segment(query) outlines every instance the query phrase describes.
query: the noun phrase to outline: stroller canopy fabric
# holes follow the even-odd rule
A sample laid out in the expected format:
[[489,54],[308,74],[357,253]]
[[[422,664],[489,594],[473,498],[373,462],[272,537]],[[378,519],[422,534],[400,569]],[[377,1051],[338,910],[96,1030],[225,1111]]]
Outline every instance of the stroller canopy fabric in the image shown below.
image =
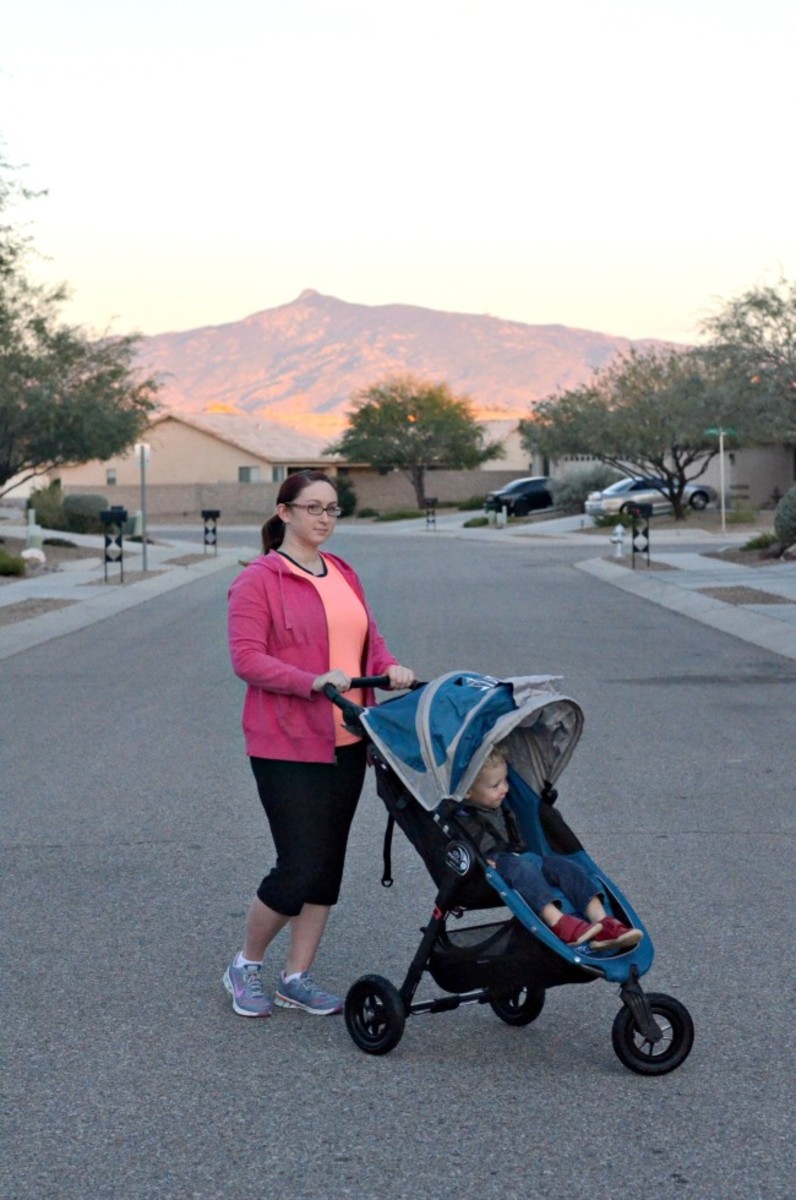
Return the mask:
[[447,797],[461,802],[494,745],[504,743],[511,765],[539,795],[546,782],[553,783],[569,761],[583,729],[583,713],[578,703],[556,691],[554,676],[513,677],[502,680],[465,670],[446,674],[402,696],[362,711],[359,718],[376,748],[423,807],[432,812]]

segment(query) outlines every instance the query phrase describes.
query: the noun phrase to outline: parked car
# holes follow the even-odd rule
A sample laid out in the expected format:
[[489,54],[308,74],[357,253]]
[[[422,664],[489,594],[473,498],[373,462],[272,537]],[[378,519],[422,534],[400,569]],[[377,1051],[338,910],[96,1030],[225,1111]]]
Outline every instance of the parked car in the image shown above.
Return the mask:
[[[658,488],[666,486],[664,480],[651,477],[628,477],[612,484],[604,490],[590,493],[584,504],[585,512],[592,516],[626,513],[632,504],[652,504],[653,513],[669,512],[672,506],[668,498]],[[696,510],[702,510],[717,497],[713,488],[703,484],[686,484],[683,496],[683,502]]]
[[544,476],[522,478],[513,481],[502,488],[486,495],[484,505],[486,511],[499,511],[504,507],[510,516],[523,516],[533,510],[549,508],[553,503],[549,478]]

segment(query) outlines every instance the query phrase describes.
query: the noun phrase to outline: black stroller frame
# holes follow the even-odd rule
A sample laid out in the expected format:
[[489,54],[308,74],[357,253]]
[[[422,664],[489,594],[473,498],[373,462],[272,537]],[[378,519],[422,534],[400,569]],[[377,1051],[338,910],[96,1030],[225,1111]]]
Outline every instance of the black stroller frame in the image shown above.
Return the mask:
[[[652,960],[651,942],[642,955],[588,955],[560,944],[513,889],[509,888],[485,859],[457,819],[458,801],[446,797],[432,813],[421,806],[371,741],[369,757],[376,774],[377,791],[388,812],[382,885],[391,887],[391,840],[397,823],[423,859],[437,887],[430,918],[421,929],[421,939],[399,988],[376,973],[362,976],[349,988],[345,1005],[345,1023],[355,1044],[369,1055],[386,1055],[400,1043],[409,1016],[447,1012],[469,1004],[488,1004],[499,1019],[510,1026],[528,1026],[542,1013],[548,988],[603,979],[618,981],[621,1006],[612,1028],[612,1046],[623,1065],[642,1075],[660,1075],[678,1068],[691,1051],[694,1027],[687,1009],[670,995],[644,992],[639,979]],[[552,850],[586,855],[579,842],[554,807],[557,793],[549,783],[536,799]],[[500,921],[451,929],[448,922],[469,912],[503,908]],[[344,711],[347,726],[368,737],[358,717],[364,711],[331,688],[326,693]],[[637,923],[628,902],[606,877],[607,890],[614,910]],[[429,999],[415,999],[422,980],[427,973],[446,994]],[[355,686],[387,686],[384,678],[353,681]]]

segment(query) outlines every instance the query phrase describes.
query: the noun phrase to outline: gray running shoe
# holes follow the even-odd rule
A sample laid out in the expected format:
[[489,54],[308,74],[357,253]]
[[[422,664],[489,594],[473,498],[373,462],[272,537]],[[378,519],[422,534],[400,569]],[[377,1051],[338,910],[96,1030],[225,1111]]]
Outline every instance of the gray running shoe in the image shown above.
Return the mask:
[[222,980],[224,986],[231,997],[233,1010],[240,1015],[248,1017],[267,1017],[271,1015],[272,1007],[264,992],[260,965],[247,964],[237,968],[233,961],[227,969]]
[[287,982],[282,975],[274,999],[276,1005],[283,1008],[297,1008],[316,1015],[329,1015],[341,1012],[344,1006],[341,998],[322,989],[312,978],[308,971]]

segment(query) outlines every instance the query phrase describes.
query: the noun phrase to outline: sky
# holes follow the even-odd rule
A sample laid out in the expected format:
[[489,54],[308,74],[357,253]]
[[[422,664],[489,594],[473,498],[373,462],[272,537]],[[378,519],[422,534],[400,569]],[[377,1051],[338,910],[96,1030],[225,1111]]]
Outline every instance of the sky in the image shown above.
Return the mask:
[[793,55],[796,44],[796,6],[789,0],[400,0],[136,0],[0,0],[0,151],[24,185],[48,193],[5,214],[30,233],[42,258],[33,269],[43,281],[65,281],[72,291],[64,317],[95,332],[156,334],[230,322],[291,302],[306,288],[362,305],[401,303],[536,324],[560,324],[635,338],[698,339],[700,322],[728,299],[754,286],[796,276]]

